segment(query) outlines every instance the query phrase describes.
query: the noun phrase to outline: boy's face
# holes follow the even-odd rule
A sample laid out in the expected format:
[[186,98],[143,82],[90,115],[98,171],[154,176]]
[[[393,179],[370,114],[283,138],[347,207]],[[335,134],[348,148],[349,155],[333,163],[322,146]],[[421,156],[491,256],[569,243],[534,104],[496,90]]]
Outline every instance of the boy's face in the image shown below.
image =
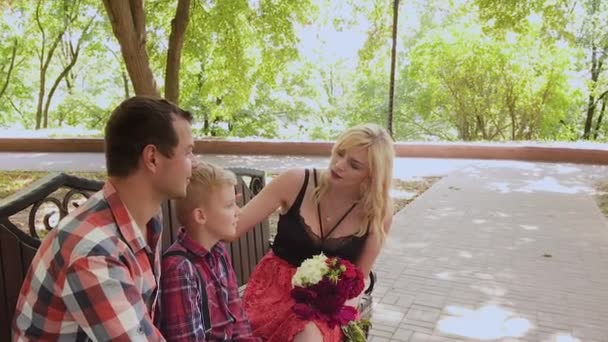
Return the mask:
[[213,190],[203,207],[206,218],[205,225],[208,232],[212,234],[220,240],[232,237],[236,234],[236,227],[240,210],[236,203],[235,190],[234,186],[230,185],[222,185],[213,189]]

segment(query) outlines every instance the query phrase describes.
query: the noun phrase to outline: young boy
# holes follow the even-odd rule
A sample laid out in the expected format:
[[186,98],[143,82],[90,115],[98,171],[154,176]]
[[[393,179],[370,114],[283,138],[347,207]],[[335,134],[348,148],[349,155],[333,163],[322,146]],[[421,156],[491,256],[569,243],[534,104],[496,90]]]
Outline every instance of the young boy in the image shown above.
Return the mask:
[[176,201],[177,216],[182,226],[176,242],[165,252],[162,263],[160,317],[160,329],[164,337],[169,341],[260,341],[251,335],[251,327],[243,309],[238,293],[237,279],[225,246],[220,240],[231,238],[235,233],[239,212],[235,196],[236,177],[229,171],[208,163],[199,162],[193,167],[186,197]]

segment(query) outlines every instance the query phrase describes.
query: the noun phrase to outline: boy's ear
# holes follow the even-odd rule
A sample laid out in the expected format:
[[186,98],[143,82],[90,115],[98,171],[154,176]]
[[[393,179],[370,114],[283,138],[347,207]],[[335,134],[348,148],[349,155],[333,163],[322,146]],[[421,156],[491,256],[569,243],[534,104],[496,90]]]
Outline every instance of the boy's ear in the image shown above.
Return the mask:
[[205,224],[207,219],[205,211],[201,208],[195,208],[193,211],[193,215],[194,221],[198,224]]

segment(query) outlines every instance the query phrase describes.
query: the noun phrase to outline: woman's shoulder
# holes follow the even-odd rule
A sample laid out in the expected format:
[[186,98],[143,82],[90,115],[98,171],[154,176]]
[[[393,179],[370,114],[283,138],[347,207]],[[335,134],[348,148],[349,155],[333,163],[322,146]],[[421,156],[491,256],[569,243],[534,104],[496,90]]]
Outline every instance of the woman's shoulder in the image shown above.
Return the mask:
[[289,169],[281,173],[273,179],[273,183],[275,181],[282,183],[286,185],[290,185],[294,186],[301,183],[305,176],[306,169],[302,168],[292,168],[294,169]]

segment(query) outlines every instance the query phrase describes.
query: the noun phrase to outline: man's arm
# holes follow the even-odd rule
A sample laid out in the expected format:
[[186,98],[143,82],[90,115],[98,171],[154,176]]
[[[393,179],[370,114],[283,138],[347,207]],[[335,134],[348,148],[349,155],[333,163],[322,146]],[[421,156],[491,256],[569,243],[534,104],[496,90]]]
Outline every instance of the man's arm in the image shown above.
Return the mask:
[[173,267],[163,267],[161,279],[160,295],[161,305],[161,330],[167,341],[205,341],[205,331],[211,327],[204,327],[202,314],[200,309],[201,305],[200,301],[202,297],[199,288],[198,279],[195,273],[197,271],[192,264],[184,259]]
[[153,324],[150,315],[139,290],[135,285],[127,267],[118,260],[107,256],[90,256],[77,259],[68,267],[62,296],[67,308],[74,318],[91,339],[96,340],[131,341],[164,341],[163,337]]

